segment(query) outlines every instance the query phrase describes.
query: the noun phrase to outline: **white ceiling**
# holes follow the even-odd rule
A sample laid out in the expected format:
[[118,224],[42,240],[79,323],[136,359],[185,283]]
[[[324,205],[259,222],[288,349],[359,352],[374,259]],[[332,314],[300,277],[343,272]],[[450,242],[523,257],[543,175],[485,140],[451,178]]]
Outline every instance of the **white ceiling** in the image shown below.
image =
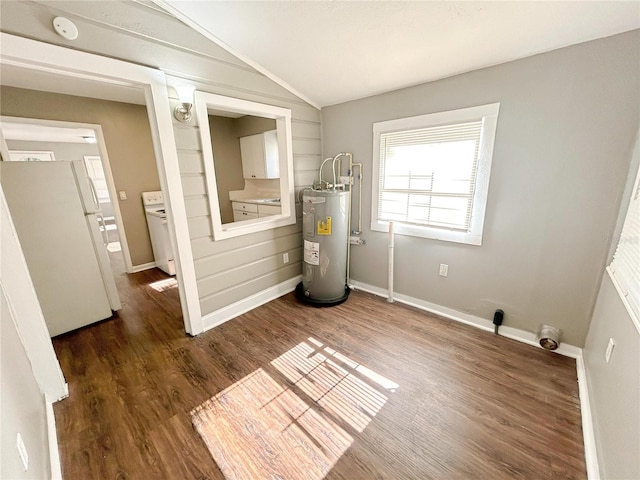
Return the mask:
[[640,1],[499,1],[495,2],[475,1],[227,1],[156,0],[156,2],[190,25],[209,36],[252,65],[317,106],[325,106],[365,97],[510,61],[570,45],[640,28]]

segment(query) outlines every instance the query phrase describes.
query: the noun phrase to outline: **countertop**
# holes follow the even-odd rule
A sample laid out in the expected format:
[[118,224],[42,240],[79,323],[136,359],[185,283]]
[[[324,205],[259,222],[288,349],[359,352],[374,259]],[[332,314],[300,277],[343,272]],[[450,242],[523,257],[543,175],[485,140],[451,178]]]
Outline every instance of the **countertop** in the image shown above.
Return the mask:
[[232,201],[235,202],[248,203],[262,205],[266,205],[281,206],[280,198],[271,198],[263,199],[249,198],[247,199],[236,199]]

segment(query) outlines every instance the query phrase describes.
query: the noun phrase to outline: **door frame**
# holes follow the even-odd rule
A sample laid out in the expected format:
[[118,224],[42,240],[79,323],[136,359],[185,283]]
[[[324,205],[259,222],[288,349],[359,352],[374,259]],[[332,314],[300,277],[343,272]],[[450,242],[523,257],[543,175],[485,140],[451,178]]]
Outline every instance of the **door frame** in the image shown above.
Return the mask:
[[[53,120],[38,119],[21,117],[5,116],[0,116],[0,123],[7,122],[56,127],[61,128],[75,128],[90,129],[95,132],[99,155],[102,163],[110,198],[114,207],[115,219],[119,235],[125,266],[126,273],[133,273],[134,271],[124,225],[117,196],[117,192],[111,168],[107,149],[101,125],[97,124],[83,123]],[[3,144],[0,148],[5,148],[4,142],[7,142],[5,137]]]
[[196,280],[195,268],[189,234],[185,202],[183,192],[166,79],[162,71],[123,61],[49,44],[0,32],[0,60],[5,64],[30,71],[37,71],[69,78],[141,89],[144,93],[149,122],[161,187],[164,193],[169,225],[170,240],[174,250],[178,285],[184,322],[185,332],[194,335],[204,331]]

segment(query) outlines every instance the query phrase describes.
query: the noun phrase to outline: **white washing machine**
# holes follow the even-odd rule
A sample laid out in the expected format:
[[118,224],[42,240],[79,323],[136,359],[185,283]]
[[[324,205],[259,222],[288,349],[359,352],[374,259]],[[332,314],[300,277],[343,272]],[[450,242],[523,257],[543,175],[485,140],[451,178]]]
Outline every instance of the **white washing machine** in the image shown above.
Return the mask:
[[144,207],[155,261],[157,267],[170,275],[176,275],[174,256],[169,237],[168,224],[162,191],[155,191],[153,192],[142,192],[142,198]]

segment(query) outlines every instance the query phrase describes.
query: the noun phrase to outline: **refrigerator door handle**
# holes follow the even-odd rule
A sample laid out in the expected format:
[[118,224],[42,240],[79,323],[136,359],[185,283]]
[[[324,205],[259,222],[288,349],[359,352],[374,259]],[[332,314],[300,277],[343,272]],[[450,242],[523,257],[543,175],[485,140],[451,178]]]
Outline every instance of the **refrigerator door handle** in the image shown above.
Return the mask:
[[[95,211],[96,213],[101,212],[101,209],[95,185],[93,181],[89,176],[85,177],[87,178],[89,185],[93,202],[94,202]],[[104,222],[104,218],[102,221]],[[99,217],[102,218],[102,216]]]

